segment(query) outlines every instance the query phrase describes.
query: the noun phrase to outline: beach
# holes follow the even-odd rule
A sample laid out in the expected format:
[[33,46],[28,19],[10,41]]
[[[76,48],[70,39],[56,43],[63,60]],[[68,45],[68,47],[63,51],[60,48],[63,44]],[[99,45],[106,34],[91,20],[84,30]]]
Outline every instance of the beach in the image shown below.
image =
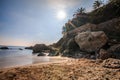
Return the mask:
[[45,64],[40,63],[29,65],[19,67],[15,67],[3,69],[0,69],[0,80],[120,80],[120,68],[114,69],[110,68],[106,68],[102,66],[103,60],[93,60],[87,59],[81,58],[83,59],[69,59],[53,63],[54,62],[43,63]]

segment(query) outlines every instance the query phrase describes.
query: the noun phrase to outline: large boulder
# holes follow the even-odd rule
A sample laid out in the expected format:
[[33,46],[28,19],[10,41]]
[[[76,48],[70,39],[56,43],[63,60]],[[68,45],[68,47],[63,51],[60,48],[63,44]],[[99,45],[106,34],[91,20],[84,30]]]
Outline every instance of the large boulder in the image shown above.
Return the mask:
[[108,39],[105,33],[102,31],[93,32],[87,31],[88,32],[83,32],[78,34],[75,38],[76,43],[78,44],[81,50],[89,52],[94,52],[101,48],[102,47],[106,44]]

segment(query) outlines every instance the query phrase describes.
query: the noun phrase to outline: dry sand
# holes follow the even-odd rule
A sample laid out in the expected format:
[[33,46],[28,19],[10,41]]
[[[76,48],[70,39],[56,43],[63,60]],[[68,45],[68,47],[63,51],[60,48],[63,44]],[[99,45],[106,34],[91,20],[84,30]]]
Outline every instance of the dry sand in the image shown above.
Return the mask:
[[101,60],[97,60],[81,59],[66,59],[68,60],[63,60],[62,62],[62,59],[60,63],[60,61],[55,63],[51,63],[39,64],[29,65],[20,67],[16,67],[3,69],[0,70],[0,80],[120,80],[120,68],[117,69],[105,68],[102,66],[101,65],[103,61]]

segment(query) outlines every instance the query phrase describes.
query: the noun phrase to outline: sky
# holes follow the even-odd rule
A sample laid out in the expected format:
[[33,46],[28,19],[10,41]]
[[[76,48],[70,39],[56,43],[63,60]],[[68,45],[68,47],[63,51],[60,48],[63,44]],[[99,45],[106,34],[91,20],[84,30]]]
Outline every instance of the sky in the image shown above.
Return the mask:
[[30,46],[36,44],[43,44],[43,43],[48,45],[57,42],[62,36],[62,26],[69,20],[67,19],[72,19],[73,15],[76,11],[78,8],[82,7],[86,8],[87,13],[93,9],[92,5],[95,0],[0,0],[0,45],[6,45],[25,46]]

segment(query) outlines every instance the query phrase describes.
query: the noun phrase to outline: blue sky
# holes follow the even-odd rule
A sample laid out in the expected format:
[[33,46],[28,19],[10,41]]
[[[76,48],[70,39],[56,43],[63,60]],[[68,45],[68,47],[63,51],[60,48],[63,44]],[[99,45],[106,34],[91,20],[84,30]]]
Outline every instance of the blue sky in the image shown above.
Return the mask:
[[[0,44],[3,45],[15,45],[26,46],[33,45],[37,43],[42,44],[40,43],[51,44],[58,41],[62,36],[61,31],[62,33],[62,26],[69,20],[67,19],[71,19],[73,14],[77,9],[81,7],[85,7],[86,9],[86,11],[91,11],[93,7],[92,8],[93,2],[96,0],[0,0]],[[57,18],[57,13],[61,10],[63,10],[66,14],[66,18],[62,20]]]

